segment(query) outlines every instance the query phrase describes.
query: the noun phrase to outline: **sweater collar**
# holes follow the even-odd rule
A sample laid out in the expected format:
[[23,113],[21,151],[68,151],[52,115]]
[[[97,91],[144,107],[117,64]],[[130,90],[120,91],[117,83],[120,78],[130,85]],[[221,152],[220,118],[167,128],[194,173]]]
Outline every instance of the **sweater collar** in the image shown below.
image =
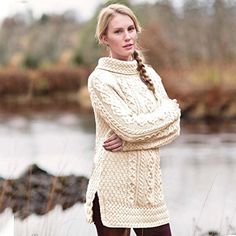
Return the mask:
[[116,73],[124,74],[129,75],[136,74],[138,73],[137,68],[137,62],[136,60],[128,61],[119,60],[114,58],[108,57],[103,57],[99,59],[97,67],[99,69],[101,69]]

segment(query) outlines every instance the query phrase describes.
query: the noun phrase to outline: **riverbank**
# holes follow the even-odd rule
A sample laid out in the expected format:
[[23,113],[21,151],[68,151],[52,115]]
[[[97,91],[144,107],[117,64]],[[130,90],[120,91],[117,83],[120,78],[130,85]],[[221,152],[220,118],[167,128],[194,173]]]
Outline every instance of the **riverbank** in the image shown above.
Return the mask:
[[4,212],[6,208],[11,208],[15,216],[23,220],[32,214],[43,215],[47,214],[50,211],[57,205],[61,206],[63,210],[71,207],[78,202],[83,203],[85,202],[85,196],[87,188],[88,181],[87,177],[71,175],[65,176],[54,176],[46,171],[34,164],[30,165],[20,177],[15,179],[8,179],[0,178],[0,213]]
[[[87,79],[92,69],[88,67],[64,67],[54,66],[47,68],[43,68],[36,71],[13,69],[0,69],[0,95],[1,103],[0,112],[5,113],[19,112],[22,110],[27,111],[50,110],[61,111],[65,110],[70,111],[91,113],[92,109],[87,88]],[[181,68],[183,69],[156,69],[162,78],[163,82],[168,93],[171,98],[176,98],[180,104],[182,112],[182,118],[186,120],[236,120],[236,89],[235,66],[231,65],[226,66],[218,65],[200,65],[200,66]]]
[[[182,119],[190,121],[206,121],[219,120],[223,121],[236,120],[236,91],[221,91],[220,93],[218,88],[214,88],[209,90],[195,92],[191,91],[176,94],[176,92],[170,92],[170,98],[176,98],[180,104]],[[6,96],[1,99],[1,103],[0,112],[4,114],[11,114],[44,111],[51,111],[60,112],[62,111],[75,112],[92,113],[92,109],[87,88],[83,87],[78,92],[64,93],[58,93],[53,95],[32,97],[20,96]]]

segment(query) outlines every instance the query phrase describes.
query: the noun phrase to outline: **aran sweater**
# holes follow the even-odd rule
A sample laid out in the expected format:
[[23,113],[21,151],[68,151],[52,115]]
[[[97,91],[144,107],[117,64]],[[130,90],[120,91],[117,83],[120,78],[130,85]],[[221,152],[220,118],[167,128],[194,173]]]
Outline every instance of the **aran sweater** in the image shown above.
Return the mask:
[[[96,140],[95,153],[92,172],[87,189],[85,206],[87,222],[93,223],[93,214],[92,210],[95,193],[97,192],[99,200],[102,221],[105,226],[110,227],[142,228],[149,227],[154,227],[169,223],[169,216],[164,197],[161,176],[159,149],[161,146],[171,143],[180,133],[180,110],[177,101],[169,98],[165,90],[158,74],[149,66],[145,65],[148,74],[154,84],[155,90],[155,94],[149,90],[140,78],[136,61],[123,61],[116,59],[107,57],[99,58],[98,64],[95,69],[88,78],[88,88],[92,105],[94,111],[96,126]],[[107,151],[102,147],[103,143],[112,133],[116,133],[124,142],[122,151],[113,152]]]

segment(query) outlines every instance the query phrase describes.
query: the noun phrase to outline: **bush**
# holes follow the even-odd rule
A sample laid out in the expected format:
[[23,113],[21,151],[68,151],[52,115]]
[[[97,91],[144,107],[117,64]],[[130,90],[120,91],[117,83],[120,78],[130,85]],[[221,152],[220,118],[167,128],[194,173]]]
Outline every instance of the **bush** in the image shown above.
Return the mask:
[[8,70],[0,71],[0,95],[7,95],[14,94],[18,95],[23,94],[27,94],[29,90],[30,86],[30,82],[29,75],[27,72],[21,70],[15,69],[16,70],[10,69],[12,70]]
[[25,67],[30,69],[34,69],[38,68],[40,64],[40,60],[38,56],[34,55],[26,55],[26,56],[23,61],[23,66],[25,66]]
[[46,94],[58,92],[77,92],[83,82],[81,81],[86,79],[88,75],[88,71],[82,68],[66,67],[56,67],[52,68],[40,69],[37,75],[33,81],[33,94],[39,95],[44,94]]

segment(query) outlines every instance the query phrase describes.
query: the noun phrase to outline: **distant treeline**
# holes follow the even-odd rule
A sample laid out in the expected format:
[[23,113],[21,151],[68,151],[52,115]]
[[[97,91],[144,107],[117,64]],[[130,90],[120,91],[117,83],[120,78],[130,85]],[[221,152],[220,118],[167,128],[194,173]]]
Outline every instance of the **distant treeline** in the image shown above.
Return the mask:
[[[236,2],[232,0],[212,0],[207,1],[185,0],[182,9],[175,9],[172,4],[172,1],[165,0],[159,1],[154,4],[146,3],[136,5],[132,5],[127,1],[115,1],[127,4],[135,11],[143,27],[143,33],[140,39],[140,44],[147,56],[148,60],[152,65],[162,67],[184,67],[192,64],[211,63],[233,63],[236,59]],[[31,68],[36,68],[43,65],[53,63],[61,63],[65,64],[70,63],[91,65],[95,63],[98,57],[105,54],[105,50],[101,50],[98,46],[94,38],[97,14],[100,8],[105,5],[100,5],[92,18],[86,22],[79,22],[73,12],[66,12],[61,15],[51,15],[43,14],[40,19],[35,19],[30,11],[26,14],[17,14],[3,20],[0,31],[0,64],[3,65],[23,66]],[[113,1],[108,1],[108,4]]]
[[[166,0],[159,1],[154,4],[146,4],[131,5],[128,0],[118,1],[124,3],[133,9],[142,25],[143,31],[139,38],[139,43],[147,62],[155,68],[162,78],[166,89],[171,98],[177,98],[180,104],[183,118],[198,120],[208,118],[236,119],[236,1],[230,0],[210,0],[206,1],[184,0],[183,8],[179,9],[173,8],[172,1]],[[100,5],[92,18],[85,22],[80,22],[72,11],[59,15],[43,15],[38,19],[34,18],[31,10],[26,14],[19,14],[6,18],[2,23],[0,31],[0,91],[1,105],[0,110],[15,110],[21,107],[41,107],[53,107],[57,104],[65,109],[73,105],[73,109],[79,107],[91,111],[91,106],[86,86],[88,76],[96,64],[99,57],[108,53],[105,49],[99,46],[94,37],[98,12],[105,5]],[[109,0],[106,4],[113,2]]]

